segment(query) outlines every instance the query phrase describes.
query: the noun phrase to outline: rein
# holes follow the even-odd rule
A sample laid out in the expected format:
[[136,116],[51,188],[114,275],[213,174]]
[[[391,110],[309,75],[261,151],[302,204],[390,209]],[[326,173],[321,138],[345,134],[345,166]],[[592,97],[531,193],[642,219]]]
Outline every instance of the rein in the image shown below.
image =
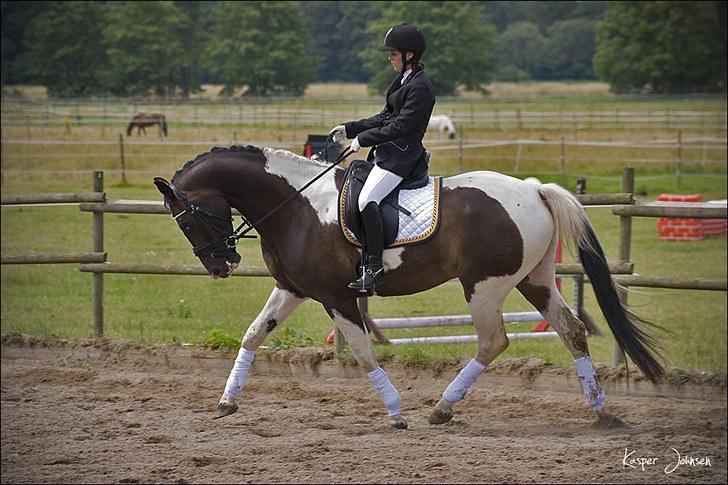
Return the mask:
[[293,199],[335,167],[354,152],[347,147],[332,164],[308,182],[294,193],[289,196],[274,208],[258,220],[256,223],[252,224],[243,216],[243,222],[235,229],[231,235],[226,238],[226,243],[231,238],[235,240],[234,246],[238,239],[245,238],[254,238],[257,236],[246,236],[249,232],[255,229]]

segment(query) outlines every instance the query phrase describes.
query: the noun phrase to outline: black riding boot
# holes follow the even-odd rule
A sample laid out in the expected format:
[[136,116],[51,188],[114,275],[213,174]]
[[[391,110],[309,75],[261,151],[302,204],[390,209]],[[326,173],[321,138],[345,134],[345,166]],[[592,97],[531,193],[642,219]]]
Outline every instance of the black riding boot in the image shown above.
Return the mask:
[[373,288],[377,285],[382,283],[384,279],[384,272],[382,260],[383,247],[384,243],[383,227],[379,205],[374,202],[369,202],[361,214],[362,218],[367,259],[361,275],[358,279],[348,285],[348,287],[363,292]]

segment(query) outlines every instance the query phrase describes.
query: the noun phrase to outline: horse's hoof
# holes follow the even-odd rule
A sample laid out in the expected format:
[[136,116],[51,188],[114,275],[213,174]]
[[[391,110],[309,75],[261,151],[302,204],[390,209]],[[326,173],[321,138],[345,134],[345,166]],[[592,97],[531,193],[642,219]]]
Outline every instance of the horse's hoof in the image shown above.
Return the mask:
[[228,403],[220,401],[217,406],[215,416],[213,416],[213,419],[218,419],[235,413],[238,409],[238,405],[234,402]]
[[406,420],[400,415],[396,415],[394,416],[390,416],[389,421],[391,426],[397,429],[406,429],[408,428],[408,424]]
[[609,413],[604,412],[600,412],[596,414],[596,419],[592,425],[592,427],[599,429],[610,429],[623,428],[627,426],[621,419]]
[[445,411],[435,408],[435,409],[430,416],[428,420],[430,424],[444,424],[448,422],[452,419],[453,415],[453,411]]

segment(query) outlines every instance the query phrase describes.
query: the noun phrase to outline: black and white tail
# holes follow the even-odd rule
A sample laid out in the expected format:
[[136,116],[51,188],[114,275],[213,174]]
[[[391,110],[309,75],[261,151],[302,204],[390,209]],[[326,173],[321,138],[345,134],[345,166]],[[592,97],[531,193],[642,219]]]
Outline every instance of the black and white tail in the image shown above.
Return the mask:
[[655,356],[659,347],[655,338],[646,331],[644,327],[652,324],[643,320],[628,310],[619,299],[617,291],[609,270],[603,250],[581,204],[571,193],[556,184],[544,184],[539,187],[539,192],[546,202],[556,222],[561,240],[567,243],[575,242],[581,262],[589,278],[598,303],[615,338],[620,346],[631,358],[648,379],[654,382],[664,373],[664,369]]

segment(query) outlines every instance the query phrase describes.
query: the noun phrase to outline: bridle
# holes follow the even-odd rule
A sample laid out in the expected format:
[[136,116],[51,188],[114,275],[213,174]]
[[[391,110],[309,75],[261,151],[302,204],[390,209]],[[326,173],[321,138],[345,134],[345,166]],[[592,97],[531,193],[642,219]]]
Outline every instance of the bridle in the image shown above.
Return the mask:
[[[307,188],[326,174],[353,153],[348,146],[332,164],[284,200],[253,224],[241,214],[242,222],[231,234],[220,239],[216,234],[210,242],[201,245],[193,246],[193,253],[198,257],[226,257],[235,251],[238,239],[247,238],[256,238],[256,235],[248,235],[252,230],[257,229],[260,225]],[[186,233],[184,228],[185,218],[189,217],[196,221],[200,221],[205,228],[220,228],[218,221],[228,222],[234,219],[218,215],[195,204],[190,203],[185,194],[178,188],[171,183],[168,184],[177,198],[185,204],[185,209],[176,215],[172,216],[182,231]]]
[[213,236],[209,242],[199,245],[193,245],[193,253],[198,257],[226,257],[235,251],[237,240],[231,240],[231,235],[221,239],[216,235],[223,225],[234,220],[230,217],[221,216],[190,202],[184,193],[171,183],[169,185],[176,197],[185,204],[185,209],[172,217],[184,233],[187,234],[186,228],[188,219],[198,222],[197,226],[202,226],[206,234]]

